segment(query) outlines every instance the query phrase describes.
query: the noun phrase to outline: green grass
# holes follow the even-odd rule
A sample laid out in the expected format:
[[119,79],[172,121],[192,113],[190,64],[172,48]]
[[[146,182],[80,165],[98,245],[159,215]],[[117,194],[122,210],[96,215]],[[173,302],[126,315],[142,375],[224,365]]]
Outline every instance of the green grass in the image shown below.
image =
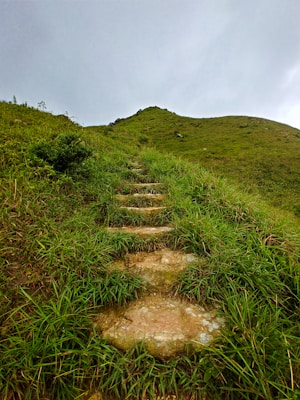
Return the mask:
[[[245,116],[210,118],[194,118],[182,117],[157,107],[150,107],[126,119],[118,120],[111,128],[110,134],[121,138],[127,137],[130,141],[139,140],[143,137],[147,138],[147,144],[163,152],[176,155],[193,162],[197,163],[239,185],[242,190],[260,194],[272,205],[289,211],[298,217],[300,216],[300,131],[289,126],[265,119]],[[177,134],[182,134],[183,138],[178,137]]]
[[[175,393],[181,399],[232,400],[238,399],[295,400],[300,396],[300,355],[299,324],[300,272],[300,233],[298,224],[284,211],[272,207],[260,197],[242,191],[195,162],[191,163],[146,147],[152,140],[146,129],[137,133],[143,113],[109,127],[82,128],[61,115],[57,117],[23,106],[0,103],[1,188],[0,323],[0,398],[4,400],[25,399],[85,399],[97,390],[107,399],[143,399]],[[128,273],[108,271],[111,262],[129,252],[156,250],[163,246],[193,252],[201,256],[201,263],[186,270],[170,293],[199,303],[205,307],[216,306],[226,322],[220,337],[213,345],[192,354],[188,352],[170,360],[156,358],[147,353],[142,344],[123,353],[105,342],[93,327],[93,320],[101,308],[113,304],[124,306],[141,295],[145,289],[140,279]],[[119,212],[116,193],[133,191],[130,183],[140,180],[134,171],[127,172],[137,158],[141,164],[147,179],[162,182],[168,212],[157,224],[168,222],[176,229],[165,238],[144,239],[122,232],[108,234],[106,226],[126,223],[141,224],[145,222]],[[76,173],[59,173],[46,163],[31,159],[31,147],[41,140],[52,140],[60,134],[78,134],[94,153]],[[150,129],[164,130],[152,112],[165,113],[166,123],[178,117],[165,111],[148,109]],[[122,125],[130,122],[132,126],[129,134]]]

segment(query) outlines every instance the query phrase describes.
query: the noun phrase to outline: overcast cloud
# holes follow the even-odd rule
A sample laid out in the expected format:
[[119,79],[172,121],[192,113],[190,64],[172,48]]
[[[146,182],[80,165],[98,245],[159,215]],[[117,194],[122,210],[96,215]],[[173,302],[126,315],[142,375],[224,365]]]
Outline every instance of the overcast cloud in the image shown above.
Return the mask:
[[138,109],[156,105],[182,115],[197,117],[210,117],[228,115],[252,115],[271,119],[300,128],[300,0],[0,0],[0,99],[10,101],[15,95],[18,102],[36,106],[42,99],[46,104],[47,110],[57,114],[66,112],[82,125],[101,125],[134,114]]

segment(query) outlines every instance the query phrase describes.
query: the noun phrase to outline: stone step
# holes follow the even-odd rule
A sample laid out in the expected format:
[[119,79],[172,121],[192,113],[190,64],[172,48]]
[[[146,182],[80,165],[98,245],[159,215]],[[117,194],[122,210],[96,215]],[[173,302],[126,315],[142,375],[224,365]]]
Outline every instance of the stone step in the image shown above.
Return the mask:
[[117,194],[116,196],[116,200],[123,205],[141,207],[148,207],[161,205],[165,200],[166,196],[162,194],[148,193],[134,193],[129,195],[121,194]]
[[127,210],[127,211],[142,215],[147,216],[156,215],[167,208],[168,207],[137,207],[125,206],[121,206],[120,209]]
[[140,173],[144,172],[143,168],[131,168],[130,171],[140,174]]
[[127,195],[123,194],[117,194],[116,197],[119,201],[125,203],[129,202],[134,199],[146,199],[153,202],[160,202],[165,200],[166,196],[162,194],[150,193],[135,193]]
[[156,227],[148,226],[124,226],[120,227],[109,227],[107,231],[111,233],[122,232],[130,234],[135,234],[143,238],[145,237],[158,236],[164,236],[173,231],[175,229],[174,228],[167,226],[160,226]]
[[200,262],[199,258],[194,254],[190,253],[185,253],[179,250],[173,250],[168,248],[165,248],[148,253],[148,252],[129,253],[123,258],[112,263],[109,267],[110,270],[126,270],[132,273],[132,274],[140,276],[150,287],[160,291],[167,290],[178,281],[178,275],[183,272],[186,268]]
[[129,163],[129,167],[127,168],[132,169],[137,168],[141,168],[144,166],[138,161],[133,161]]
[[161,187],[162,185],[162,183],[158,182],[151,182],[147,183],[134,183],[130,184],[131,186],[139,188],[140,187]]
[[171,298],[161,294],[154,293],[130,303],[124,311],[124,307],[113,307],[103,311],[95,321],[95,328],[102,332],[103,338],[116,347],[123,350],[128,350],[138,343],[143,342],[148,352],[154,356],[164,359],[185,352],[187,349],[194,350],[210,345],[214,338],[219,334],[219,330],[223,323],[223,320],[217,316],[215,310],[208,311],[198,305],[179,299]]
[[163,194],[146,193],[135,193],[131,195],[136,198],[146,198],[160,200],[165,200],[166,196]]
[[141,194],[162,194],[163,190],[163,184],[159,182],[150,182],[146,180],[148,179],[140,179],[137,184],[137,181],[133,182],[124,182],[122,186],[120,188],[118,192],[119,194],[123,195],[128,194],[126,195]]
[[145,183],[147,184],[152,183],[153,179],[148,175],[147,175],[143,169],[138,169],[129,169],[125,175],[126,179],[127,180],[133,184]]
[[153,182],[149,183],[145,182],[140,182],[142,183],[133,183],[129,184],[129,188],[134,194],[134,192],[139,193],[148,193],[159,194],[163,186],[162,183],[158,182]]

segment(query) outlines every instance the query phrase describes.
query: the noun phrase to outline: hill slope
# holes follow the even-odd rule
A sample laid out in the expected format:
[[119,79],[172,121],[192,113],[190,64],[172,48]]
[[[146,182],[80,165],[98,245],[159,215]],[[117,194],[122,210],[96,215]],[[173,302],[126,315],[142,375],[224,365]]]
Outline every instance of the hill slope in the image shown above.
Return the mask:
[[190,161],[196,162],[240,185],[243,190],[258,192],[272,205],[291,211],[299,217],[300,213],[300,131],[287,125],[260,118],[241,116],[234,116],[202,119],[183,117],[157,107],[150,107],[126,119],[117,120],[110,128],[110,133],[120,137],[137,135],[141,143],[146,143],[162,151],[178,155]]
[[[63,116],[56,116],[23,106],[0,103],[0,180],[0,225],[0,393],[1,400],[61,399],[70,400],[75,398],[108,400],[176,398],[182,400],[212,400],[259,399],[270,400],[297,399],[300,393],[299,370],[300,348],[299,338],[300,258],[300,231],[270,213],[270,207],[253,196],[238,190],[196,163],[191,163],[142,146],[152,139],[136,128],[121,127],[122,121],[110,127],[82,128]],[[213,306],[225,320],[221,335],[213,345],[192,352],[190,347],[174,358],[165,360],[150,354],[142,344],[123,351],[108,343],[95,328],[94,322],[100,311],[109,307],[123,307],[142,297],[147,291],[142,280],[129,269],[113,272],[110,265],[138,252],[151,252],[164,247],[196,255],[201,261],[187,269],[168,290],[168,295],[196,303],[208,311]],[[141,182],[137,164],[142,166],[145,182],[161,182],[165,207],[161,215],[151,217],[151,225],[159,226],[168,225],[171,229],[163,239],[140,237],[122,229],[124,225],[139,227],[147,222],[142,215],[136,215],[121,207],[117,194],[132,194],[133,183]],[[139,197],[132,195],[129,200],[131,206],[146,206]],[[92,150],[93,155],[82,161],[83,149]],[[60,158],[69,163],[57,163]]]

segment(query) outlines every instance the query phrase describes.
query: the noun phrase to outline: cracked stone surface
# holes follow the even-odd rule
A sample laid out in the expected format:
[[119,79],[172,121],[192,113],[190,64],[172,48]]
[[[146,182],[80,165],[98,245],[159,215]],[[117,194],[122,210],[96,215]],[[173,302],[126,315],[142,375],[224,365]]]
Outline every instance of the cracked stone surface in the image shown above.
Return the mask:
[[218,334],[223,322],[221,318],[217,316],[215,311],[208,311],[196,304],[192,304],[186,301],[175,299],[159,294],[153,294],[128,304],[126,309],[119,307],[110,308],[100,314],[95,323],[95,327],[101,331],[104,338],[110,343],[119,349],[126,350],[139,343],[143,342],[148,352],[153,355],[162,358],[166,358],[186,352],[187,346],[195,349],[210,345],[213,340]]
[[149,253],[147,252],[142,252],[131,254],[127,254],[124,259],[118,260],[111,264],[110,268],[113,269],[127,270],[140,277],[151,287],[161,290],[167,290],[170,285],[172,285],[178,281],[178,275],[184,271],[188,267],[200,261],[198,257],[194,254],[188,254],[181,251],[177,251],[166,248]]

